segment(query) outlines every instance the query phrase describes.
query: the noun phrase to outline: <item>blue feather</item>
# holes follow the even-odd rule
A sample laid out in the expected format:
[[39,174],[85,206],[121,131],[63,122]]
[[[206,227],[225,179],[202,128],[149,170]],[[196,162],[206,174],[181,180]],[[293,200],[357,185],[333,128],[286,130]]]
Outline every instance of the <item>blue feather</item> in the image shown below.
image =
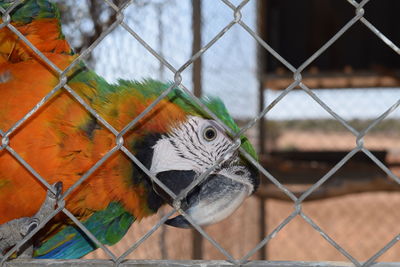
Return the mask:
[[[86,234],[75,225],[70,225],[60,231],[40,245],[39,247],[35,249],[34,256],[36,258],[49,259],[47,258],[60,259],[70,259],[79,258],[98,248],[96,244],[87,237]],[[112,201],[106,209],[96,212],[85,221],[81,223],[103,244],[108,245],[112,245],[118,242],[125,234],[131,225],[136,219],[124,209],[121,204]]]

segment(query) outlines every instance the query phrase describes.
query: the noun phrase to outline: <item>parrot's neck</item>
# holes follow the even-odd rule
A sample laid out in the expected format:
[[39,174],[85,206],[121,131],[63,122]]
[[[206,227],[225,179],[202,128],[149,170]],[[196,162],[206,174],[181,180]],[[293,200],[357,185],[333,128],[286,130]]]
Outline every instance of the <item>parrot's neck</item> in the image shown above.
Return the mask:
[[[145,203],[150,213],[156,213],[160,207],[165,204],[165,200],[160,197],[154,190],[153,183],[148,175],[134,163],[132,161],[132,167],[131,184],[134,186],[143,186],[147,194]],[[154,152],[153,148],[157,141],[161,139],[161,134],[157,133],[155,134],[148,134],[143,138],[139,141],[137,141],[132,145],[132,149],[135,153],[136,158],[149,170],[151,169],[151,165]]]

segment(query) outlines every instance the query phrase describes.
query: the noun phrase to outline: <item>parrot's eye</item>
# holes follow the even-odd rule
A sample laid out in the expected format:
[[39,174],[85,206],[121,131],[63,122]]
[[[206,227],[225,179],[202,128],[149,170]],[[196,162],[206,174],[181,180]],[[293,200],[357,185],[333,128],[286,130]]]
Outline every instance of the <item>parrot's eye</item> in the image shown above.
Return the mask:
[[211,141],[215,140],[215,139],[217,136],[217,132],[215,128],[211,126],[210,126],[206,128],[205,127],[203,134],[204,139],[207,141]]

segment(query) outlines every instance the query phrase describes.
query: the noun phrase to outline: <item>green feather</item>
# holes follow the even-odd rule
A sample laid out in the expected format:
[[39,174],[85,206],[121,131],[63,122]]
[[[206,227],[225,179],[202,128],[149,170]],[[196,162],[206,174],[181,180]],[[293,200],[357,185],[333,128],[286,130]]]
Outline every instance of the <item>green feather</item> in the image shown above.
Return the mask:
[[[110,84],[104,79],[88,69],[82,64],[76,74],[72,80],[74,82],[81,82],[94,87],[98,95],[96,97],[103,99],[103,102],[107,102],[111,94],[117,93],[123,95],[140,95],[143,99],[155,98],[157,97],[174,84],[170,83],[163,83],[159,81],[151,79],[145,79],[140,82],[138,81],[120,80],[115,84]],[[177,88],[173,88],[166,97],[167,100],[177,105],[189,115],[200,116],[211,120],[211,118],[204,109],[197,104],[187,93]],[[240,129],[229,113],[221,99],[215,97],[207,96],[200,99],[203,104],[211,111],[225,124],[235,133],[239,133]],[[250,142],[243,134],[240,139],[242,143],[241,147],[255,159],[258,159],[257,154]]]
[[[230,115],[224,104],[221,99],[214,97],[209,96],[205,96],[200,99],[203,104],[211,111],[227,126],[235,133],[237,133],[241,130]],[[198,104],[194,102],[190,96],[184,92],[176,89],[168,96],[171,102],[173,102],[180,106],[183,109],[190,114],[199,115],[205,118],[212,119]],[[241,137],[242,148],[247,152],[255,159],[257,160],[257,154],[253,147],[248,140],[243,134]]]
[[[187,114],[200,116],[208,119],[212,119],[210,115],[208,115],[206,111],[195,102],[189,94],[175,87],[166,97],[169,101],[174,103],[184,110]],[[240,129],[229,113],[221,99],[209,96],[205,96],[200,99],[202,103],[220,119],[227,126],[235,133],[239,133]],[[125,88],[134,88],[142,93],[147,97],[153,96],[157,97],[164,91],[171,87],[172,83],[167,84],[154,80],[149,79],[142,82],[131,82],[122,80],[118,81],[120,85],[124,85]],[[242,134],[241,139],[242,145],[240,146],[255,159],[258,160],[257,154],[253,147],[245,136]]]
[[[45,18],[60,18],[60,13],[58,9],[55,4],[50,2],[47,0],[25,0],[17,7],[12,10],[11,14],[11,18],[13,22],[24,24],[28,24],[34,20]],[[5,10],[12,6],[13,2],[5,1],[0,1],[0,6]]]
[[[131,225],[136,219],[124,209],[121,204],[112,201],[107,208],[101,211],[96,212],[85,221],[82,222],[85,227],[103,244],[108,245],[114,245],[124,236]],[[34,257],[39,258],[57,258],[68,259],[79,258],[96,249],[97,245],[93,242],[75,225],[70,225],[63,229],[46,241],[39,247],[34,250]]]

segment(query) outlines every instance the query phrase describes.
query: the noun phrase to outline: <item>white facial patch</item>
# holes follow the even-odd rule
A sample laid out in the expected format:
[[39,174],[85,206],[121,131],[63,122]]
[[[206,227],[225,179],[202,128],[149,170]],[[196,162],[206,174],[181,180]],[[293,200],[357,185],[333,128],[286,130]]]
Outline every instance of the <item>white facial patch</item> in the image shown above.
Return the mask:
[[[173,129],[171,133],[161,138],[154,146],[153,157],[151,167],[151,173],[157,173],[172,170],[192,170],[198,173],[202,173],[210,167],[234,145],[232,141],[227,137],[220,126],[216,122],[198,117],[194,116],[189,116],[187,120]],[[228,153],[227,158],[232,157],[233,153]]]

